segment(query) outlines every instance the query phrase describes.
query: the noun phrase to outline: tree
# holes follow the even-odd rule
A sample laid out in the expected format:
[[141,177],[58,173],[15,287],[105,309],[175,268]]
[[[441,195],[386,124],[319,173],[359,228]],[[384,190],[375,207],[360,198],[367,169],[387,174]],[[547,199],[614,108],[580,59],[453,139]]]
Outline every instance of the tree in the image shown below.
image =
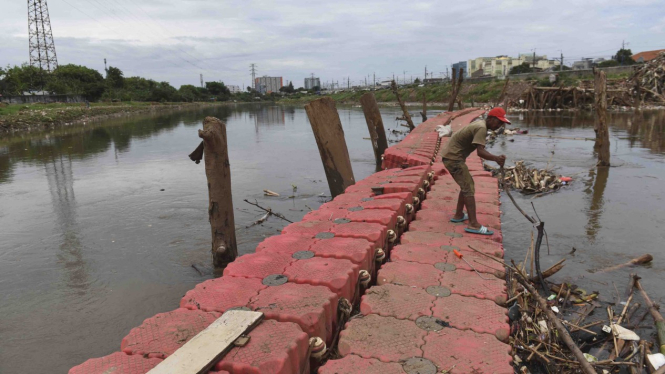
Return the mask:
[[206,82],[206,87],[210,94],[216,97],[220,101],[225,101],[229,100],[230,96],[230,91],[223,82]]
[[23,93],[32,89],[40,89],[45,83],[45,79],[49,78],[49,75],[35,67],[25,63],[20,66],[7,67],[6,69],[0,69],[0,94],[5,96],[22,95]]
[[294,93],[295,91],[294,87],[292,83],[293,82],[289,82],[289,85],[281,87],[280,90],[280,92],[289,93]]
[[628,49],[621,48],[613,58],[613,60],[617,61],[620,65],[632,65],[636,63],[632,58],[632,50]]
[[523,62],[521,65],[515,66],[510,69],[509,74],[518,74],[529,73],[533,72],[533,70],[527,62]]
[[115,88],[120,88],[124,87],[124,79],[123,72],[118,68],[110,66],[107,71],[107,76],[106,78],[108,83],[110,87]]
[[51,79],[48,80],[47,89],[58,94],[76,94],[84,96],[87,100],[96,101],[101,97],[105,90],[104,78],[98,71],[82,66],[71,64],[66,65],[61,65],[56,68],[51,75]]
[[418,78],[417,77],[414,81],[414,84],[420,84],[421,82],[422,81]]

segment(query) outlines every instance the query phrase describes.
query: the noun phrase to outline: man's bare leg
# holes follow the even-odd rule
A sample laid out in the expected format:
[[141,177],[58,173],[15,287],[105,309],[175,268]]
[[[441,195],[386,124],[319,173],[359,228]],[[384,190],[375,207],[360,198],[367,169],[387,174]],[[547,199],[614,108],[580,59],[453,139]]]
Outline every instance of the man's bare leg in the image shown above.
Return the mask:
[[476,211],[476,207],[475,196],[464,196],[464,205],[466,206],[469,219],[469,223],[468,228],[473,229],[479,229],[481,226],[477,220]]
[[458,220],[463,219],[464,215],[463,208],[464,210],[465,202],[465,198],[462,192],[460,191],[457,204],[456,212],[453,218]]

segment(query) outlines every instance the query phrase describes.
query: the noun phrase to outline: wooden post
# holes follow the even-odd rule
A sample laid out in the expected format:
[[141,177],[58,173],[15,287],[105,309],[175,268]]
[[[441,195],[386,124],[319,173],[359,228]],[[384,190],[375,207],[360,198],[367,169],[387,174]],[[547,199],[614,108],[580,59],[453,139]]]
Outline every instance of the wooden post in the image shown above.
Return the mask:
[[457,83],[456,85],[457,79],[457,73],[456,75],[457,69],[455,68],[452,69],[451,92],[451,96],[449,102],[448,109],[449,113],[453,111],[456,97],[456,91]]
[[408,125],[410,130],[411,130],[415,129],[415,125],[414,125],[410,115],[403,101],[402,101],[398,91],[398,88],[394,79],[391,83],[391,87],[392,91],[395,95],[402,110],[404,115],[404,119],[405,119]]
[[370,136],[375,156],[376,164],[376,169],[377,171],[381,170],[382,160],[381,158],[383,154],[388,147],[385,131],[381,116],[374,94],[370,92],[363,95],[360,99]]
[[352,168],[341,122],[334,102],[331,98],[325,97],[310,102],[305,107],[319,150],[328,182],[332,197],[344,193],[345,189],[355,183]]
[[[457,96],[461,90],[461,86],[463,81],[463,75],[464,69],[461,67],[455,77],[456,69],[453,69],[453,74],[452,89],[453,89],[451,97],[449,104],[448,111],[453,111],[455,102],[457,101]],[[462,110],[462,106],[461,102],[457,104]]]
[[423,110],[421,113],[422,118],[422,122],[428,121],[427,120],[427,97],[426,92],[423,92]]
[[223,268],[237,258],[237,249],[232,195],[230,166],[227,147],[226,124],[215,117],[205,117],[203,124],[203,129],[198,132],[199,137],[203,139],[204,144],[203,151],[206,175],[208,183],[209,199],[208,213],[212,236],[212,255],[215,268]]
[[607,121],[607,94],[606,77],[605,72],[594,69],[594,96],[596,116],[595,127],[596,139],[594,148],[598,151],[598,166],[610,166],[610,152],[609,133]]
[[507,77],[505,79],[505,83],[504,85],[501,93],[498,100],[497,101],[495,106],[501,105],[502,102],[505,98],[505,94],[506,96],[508,86],[510,79],[511,78]]

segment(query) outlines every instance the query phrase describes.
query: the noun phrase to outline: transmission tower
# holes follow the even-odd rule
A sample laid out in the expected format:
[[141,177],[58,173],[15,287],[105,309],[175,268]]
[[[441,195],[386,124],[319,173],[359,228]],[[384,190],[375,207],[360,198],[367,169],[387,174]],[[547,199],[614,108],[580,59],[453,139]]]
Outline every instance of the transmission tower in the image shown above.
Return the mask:
[[29,47],[30,64],[38,68],[43,71],[51,72],[57,68],[57,58],[46,0],[28,0]]
[[256,69],[257,65],[253,63],[251,64],[250,65],[250,70],[252,77],[252,87],[255,91],[256,89],[255,79],[256,73]]

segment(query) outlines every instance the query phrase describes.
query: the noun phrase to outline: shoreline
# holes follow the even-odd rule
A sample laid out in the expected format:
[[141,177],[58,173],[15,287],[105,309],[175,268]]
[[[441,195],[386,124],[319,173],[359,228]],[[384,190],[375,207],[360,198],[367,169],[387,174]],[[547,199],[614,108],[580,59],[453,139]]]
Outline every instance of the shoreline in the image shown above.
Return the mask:
[[194,103],[141,103],[113,105],[93,105],[89,108],[79,104],[71,105],[34,105],[34,109],[27,105],[15,114],[0,115],[0,136],[10,136],[16,134],[37,132],[93,122],[101,121],[120,117],[159,112],[182,111],[223,105],[238,104],[231,102],[219,102],[213,103],[198,102]]

